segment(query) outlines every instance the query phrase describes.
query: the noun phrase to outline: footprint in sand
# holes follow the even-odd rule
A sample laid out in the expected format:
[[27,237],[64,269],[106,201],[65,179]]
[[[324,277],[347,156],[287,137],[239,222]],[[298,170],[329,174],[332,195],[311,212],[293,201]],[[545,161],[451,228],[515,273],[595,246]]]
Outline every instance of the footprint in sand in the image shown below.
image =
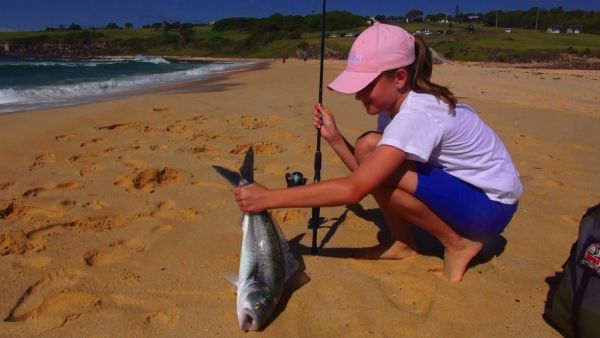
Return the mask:
[[201,124],[208,120],[209,120],[209,118],[202,114],[200,114],[189,118],[175,121],[176,124],[181,124],[189,122],[192,122],[197,124]]
[[90,163],[92,164],[87,164],[82,166],[79,171],[79,174],[81,177],[86,176],[99,171],[103,168],[99,165],[95,163]]
[[167,200],[159,203],[157,209],[151,212],[150,214],[152,217],[156,217],[171,218],[179,220],[187,220],[194,219],[200,217],[201,213],[200,211],[191,208],[181,209],[175,209],[175,201]]
[[434,298],[434,287],[426,285],[419,280],[414,280],[410,282],[403,281],[399,283],[398,280],[379,280],[379,289],[397,309],[414,314],[423,316],[427,314],[431,308]]
[[275,116],[270,116],[258,118],[254,116],[247,115],[243,115],[239,117],[231,117],[225,118],[225,122],[232,126],[240,126],[245,129],[259,129],[268,127],[273,126],[276,121],[280,119],[279,117]]
[[125,258],[147,250],[152,244],[161,239],[163,235],[164,235],[172,230],[172,226],[167,224],[157,226],[151,229],[150,232],[144,235],[123,239],[113,243],[109,244],[108,248],[101,250],[93,249],[86,252],[83,256],[85,263],[90,266],[108,265],[119,261]]
[[[35,320],[37,329],[47,330],[63,326],[68,322],[76,319],[83,315],[114,308],[129,311],[134,310],[146,313],[145,324],[156,324],[170,327],[178,322],[182,313],[182,309],[176,306],[168,304],[168,300],[157,301],[156,297],[139,295],[118,294],[96,291],[101,287],[90,276],[76,269],[64,269],[48,274],[27,288],[5,319],[5,321],[12,322]],[[142,277],[124,269],[120,271],[122,281],[139,281]],[[172,294],[172,290],[166,294]]]
[[76,290],[75,288],[85,276],[82,272],[72,269],[65,269],[50,274],[42,278],[27,289],[5,319],[5,321],[21,321],[39,318],[43,316],[55,320],[57,324],[61,325],[70,320],[76,318],[82,314],[96,310],[101,307],[101,297],[90,292]]
[[144,131],[144,126],[138,123],[117,123],[113,124],[104,126],[97,126],[96,129],[101,130],[116,130],[137,131]]
[[38,217],[53,218],[60,217],[64,215],[64,211],[55,209],[49,209],[32,206],[25,205],[22,200],[12,200],[7,206],[0,210],[0,219],[17,218],[22,218],[29,219],[33,217]]
[[151,109],[153,110],[151,111],[156,112],[166,112],[170,110],[170,108],[166,107],[156,107]]
[[241,126],[247,129],[258,129],[268,127],[269,125],[265,120],[250,116],[241,116],[240,122]]
[[84,187],[80,184],[75,182],[67,182],[65,183],[54,184],[56,185],[51,184],[44,187],[41,187],[30,189],[24,192],[22,196],[25,197],[35,197],[40,194],[49,192],[65,190],[71,190],[80,189]]
[[75,134],[65,134],[61,135],[55,136],[55,140],[58,141],[67,141],[73,139],[75,136]]
[[154,145],[150,145],[149,148],[152,151],[164,151],[168,149],[169,148],[165,145],[159,144],[152,144]]
[[46,165],[51,164],[56,162],[56,156],[52,153],[41,153],[34,158],[34,162],[32,164],[29,168],[31,171],[40,169],[45,167]]
[[[97,157],[112,153],[119,152],[127,152],[133,150],[137,150],[141,149],[141,146],[137,144],[131,144],[131,145],[120,147],[111,147],[104,149],[101,151],[101,155],[97,155],[99,156]],[[136,142],[140,142],[137,140],[133,141]]]
[[0,256],[3,256],[11,254],[21,255],[32,249],[33,245],[29,241],[27,237],[23,231],[9,231],[0,233]]
[[165,327],[172,327],[177,324],[180,319],[182,315],[182,310],[178,308],[171,309],[162,311],[158,311],[151,314],[146,317],[146,324],[156,324]]
[[99,157],[101,156],[94,154],[87,153],[85,154],[80,154],[71,156],[66,160],[71,164],[88,164]]
[[118,186],[129,188],[131,187],[145,191],[150,190],[158,186],[173,183],[179,180],[183,174],[182,170],[174,168],[165,167],[164,169],[150,168],[144,169],[138,168],[132,174],[121,177],[116,180],[114,184]]
[[15,184],[14,182],[6,182],[4,183],[0,183],[0,191],[2,191],[10,188],[16,185]]
[[88,146],[92,144],[103,143],[107,141],[102,137],[97,137],[99,138],[94,138],[89,141],[85,142],[82,142],[80,145],[80,147],[84,147]]
[[67,231],[86,232],[102,232],[124,227],[130,224],[135,218],[141,217],[144,215],[131,215],[120,214],[116,215],[109,215],[83,218],[70,222],[56,223],[40,227],[30,231],[26,235],[29,240],[38,241],[50,236]]
[[100,210],[105,208],[106,206],[107,208],[107,203],[101,201],[95,200],[93,201],[87,202],[81,206],[83,207],[83,208],[95,210]]
[[202,145],[198,146],[189,148],[185,149],[187,148],[180,149],[190,155],[198,155],[200,154],[209,152],[209,148],[205,145]]
[[[199,132],[195,132],[191,138],[191,141],[198,142],[203,142],[208,143],[215,140],[223,138],[225,136],[215,133],[211,133],[204,131],[197,131]],[[227,136],[227,138],[235,139],[239,139],[241,137],[235,136]]]
[[364,262],[356,261],[353,264],[354,268],[375,281],[379,294],[384,297],[399,310],[418,315],[423,316],[427,315],[431,308],[435,297],[435,286],[424,282],[417,277],[404,274],[387,273],[387,274],[373,276],[373,272],[371,268],[367,268]]
[[16,258],[12,264],[13,268],[22,268],[20,269],[27,268],[40,269],[49,265],[53,261],[50,257],[37,254],[33,254],[31,255],[26,255]]
[[241,154],[245,153],[252,146],[253,146],[255,153],[262,154],[270,154],[281,153],[286,151],[286,149],[272,143],[268,142],[261,141],[253,144],[248,143],[236,145],[230,152],[232,154]]
[[146,164],[144,161],[140,160],[135,160],[126,155],[124,156],[120,156],[116,159],[120,162],[126,165],[127,166],[135,168],[140,168],[145,166]]
[[167,126],[165,130],[169,133],[172,134],[184,134],[189,132],[188,129],[187,125],[186,125],[180,121],[175,122],[168,125]]

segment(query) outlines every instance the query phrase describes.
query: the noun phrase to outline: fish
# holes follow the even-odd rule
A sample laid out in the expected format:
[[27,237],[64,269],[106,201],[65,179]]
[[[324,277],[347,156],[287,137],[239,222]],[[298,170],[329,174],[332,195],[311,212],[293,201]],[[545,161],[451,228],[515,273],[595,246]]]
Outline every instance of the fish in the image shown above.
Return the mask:
[[[268,211],[252,213],[244,212],[241,224],[243,236],[240,255],[239,274],[237,279],[232,281],[237,288],[237,312],[240,329],[244,331],[253,331],[260,330],[273,314],[282,295],[285,283],[299,270],[299,263],[290,252],[289,245],[280,227],[273,219]],[[254,182],[254,152],[251,146],[246,154],[242,165],[238,173],[220,166],[212,166],[216,171],[234,186],[244,186]]]

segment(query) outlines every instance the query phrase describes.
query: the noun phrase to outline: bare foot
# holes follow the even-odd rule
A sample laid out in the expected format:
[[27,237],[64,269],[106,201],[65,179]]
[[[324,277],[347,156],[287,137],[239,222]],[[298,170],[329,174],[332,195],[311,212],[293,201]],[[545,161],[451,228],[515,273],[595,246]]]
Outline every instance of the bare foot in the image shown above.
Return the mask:
[[464,274],[469,263],[481,250],[483,246],[481,242],[474,241],[464,238],[463,237],[460,241],[451,247],[446,247],[444,253],[444,266],[443,270],[431,270],[438,276],[451,282],[457,282],[461,281]]
[[368,248],[353,249],[353,257],[361,259],[391,259],[398,260],[417,255],[418,254],[415,250],[404,243],[398,241],[394,241],[391,245],[386,243],[387,244],[380,244],[376,246]]

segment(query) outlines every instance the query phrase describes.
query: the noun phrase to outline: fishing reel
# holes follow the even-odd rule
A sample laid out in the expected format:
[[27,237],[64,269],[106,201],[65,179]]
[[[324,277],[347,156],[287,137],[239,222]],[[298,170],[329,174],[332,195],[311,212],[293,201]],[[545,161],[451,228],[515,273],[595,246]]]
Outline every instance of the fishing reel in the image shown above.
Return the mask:
[[306,184],[307,180],[303,175],[301,172],[292,172],[291,174],[289,173],[285,173],[285,179],[287,183],[287,187],[301,186]]

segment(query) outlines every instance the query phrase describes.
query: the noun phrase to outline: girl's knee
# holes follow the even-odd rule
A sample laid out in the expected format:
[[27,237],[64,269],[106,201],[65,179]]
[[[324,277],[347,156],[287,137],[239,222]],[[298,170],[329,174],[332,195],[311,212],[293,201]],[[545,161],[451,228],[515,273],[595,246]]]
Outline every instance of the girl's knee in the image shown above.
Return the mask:
[[363,134],[358,138],[355,144],[354,154],[356,159],[359,163],[369,154],[374,150],[381,138],[381,134],[377,132],[371,131]]

